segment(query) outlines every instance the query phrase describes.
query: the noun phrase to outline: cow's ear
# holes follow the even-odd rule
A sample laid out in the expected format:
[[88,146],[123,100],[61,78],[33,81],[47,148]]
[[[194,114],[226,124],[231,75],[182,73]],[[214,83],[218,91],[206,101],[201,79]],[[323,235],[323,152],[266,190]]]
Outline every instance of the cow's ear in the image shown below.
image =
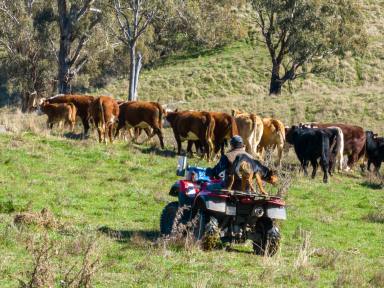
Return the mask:
[[232,116],[235,116],[236,115],[236,111],[237,110],[233,109],[231,111]]
[[177,107],[174,111],[174,112],[178,112],[178,108]]

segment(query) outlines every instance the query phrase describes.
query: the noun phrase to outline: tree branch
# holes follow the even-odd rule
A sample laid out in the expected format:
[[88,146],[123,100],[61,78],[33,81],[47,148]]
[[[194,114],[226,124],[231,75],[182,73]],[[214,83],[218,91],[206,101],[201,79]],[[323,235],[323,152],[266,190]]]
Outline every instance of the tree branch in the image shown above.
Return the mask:
[[76,21],[78,21],[84,16],[87,11],[89,11],[90,7],[94,2],[94,0],[85,0],[83,7],[80,9],[76,16]]

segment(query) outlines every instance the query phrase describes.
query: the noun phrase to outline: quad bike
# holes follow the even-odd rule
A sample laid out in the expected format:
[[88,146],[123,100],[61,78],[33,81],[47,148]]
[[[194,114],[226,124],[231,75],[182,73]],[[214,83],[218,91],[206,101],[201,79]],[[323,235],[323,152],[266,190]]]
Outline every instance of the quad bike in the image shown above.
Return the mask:
[[[286,220],[285,203],[280,197],[267,196],[251,192],[227,190],[221,189],[220,183],[223,179],[212,179],[205,175],[205,168],[186,166],[186,159],[184,159],[184,169],[178,169],[178,176],[186,175],[185,179],[179,180],[171,186],[169,194],[178,197],[178,201],[167,204],[163,210],[160,221],[160,230],[162,235],[170,235],[175,227],[175,225],[192,223],[191,227],[193,238],[201,241],[203,248],[210,249],[219,242],[224,243],[244,243],[247,239],[252,240],[254,252],[259,255],[273,256],[278,250],[281,238],[279,229],[276,225],[276,220]],[[178,223],[175,222],[176,216]]]

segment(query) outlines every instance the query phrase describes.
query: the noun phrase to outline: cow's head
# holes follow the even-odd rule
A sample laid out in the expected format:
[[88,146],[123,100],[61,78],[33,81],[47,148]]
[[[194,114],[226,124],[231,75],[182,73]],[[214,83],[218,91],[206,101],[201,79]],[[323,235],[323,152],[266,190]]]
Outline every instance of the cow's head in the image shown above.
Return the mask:
[[37,105],[35,110],[38,115],[42,115],[46,113],[43,112],[44,107],[48,104],[49,104],[46,98],[40,98],[38,102],[39,104]]
[[232,109],[231,111],[231,115],[234,117],[235,117],[243,113],[244,112],[239,111],[241,110]]
[[178,111],[178,109],[175,109],[173,112],[170,108],[166,108],[165,111],[163,121],[163,126],[164,128],[168,128],[172,126],[171,123],[172,123],[174,118],[175,118]]

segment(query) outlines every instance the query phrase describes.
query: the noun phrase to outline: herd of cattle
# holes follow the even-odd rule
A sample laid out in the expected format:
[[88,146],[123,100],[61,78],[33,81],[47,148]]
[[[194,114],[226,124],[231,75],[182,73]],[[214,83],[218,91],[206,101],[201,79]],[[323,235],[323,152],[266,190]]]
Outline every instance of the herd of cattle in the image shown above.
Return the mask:
[[[384,138],[377,135],[358,126],[333,123],[328,124],[320,123],[301,123],[295,126],[287,127],[279,120],[271,118],[261,118],[254,114],[232,110],[232,115],[220,112],[190,111],[166,111],[163,106],[156,102],[138,101],[126,101],[116,100],[107,96],[96,97],[84,95],[64,95],[60,94],[49,98],[42,98],[35,107],[40,114],[48,115],[47,125],[51,129],[54,123],[66,122],[73,130],[77,116],[81,119],[84,129],[84,135],[88,134],[91,122],[96,127],[100,142],[106,142],[108,137],[111,143],[124,129],[132,138],[137,139],[143,130],[149,139],[157,134],[162,149],[164,145],[162,129],[166,126],[170,126],[174,133],[178,154],[181,154],[181,145],[182,141],[188,141],[187,152],[191,154],[193,146],[210,160],[219,152],[223,153],[228,139],[235,135],[242,136],[247,152],[262,159],[265,149],[278,150],[277,164],[281,165],[283,151],[293,146],[302,168],[306,174],[309,161],[313,168],[312,177],[315,177],[319,162],[324,174],[323,181],[328,183],[328,174],[331,175],[336,166],[340,170],[349,169],[360,160],[368,159],[368,171],[373,163],[377,174],[384,159]],[[344,154],[348,160],[344,168]]]

